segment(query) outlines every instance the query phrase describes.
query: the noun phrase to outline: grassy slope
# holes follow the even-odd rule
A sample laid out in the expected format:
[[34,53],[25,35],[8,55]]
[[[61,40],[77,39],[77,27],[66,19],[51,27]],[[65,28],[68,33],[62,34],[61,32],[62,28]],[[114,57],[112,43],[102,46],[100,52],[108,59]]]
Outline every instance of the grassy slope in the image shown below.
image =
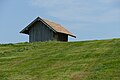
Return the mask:
[[54,42],[30,43],[26,43],[12,44],[0,45],[0,80],[102,80],[120,80],[120,39],[114,39],[112,40],[90,41],[80,42],[71,42],[67,43],[61,42]]

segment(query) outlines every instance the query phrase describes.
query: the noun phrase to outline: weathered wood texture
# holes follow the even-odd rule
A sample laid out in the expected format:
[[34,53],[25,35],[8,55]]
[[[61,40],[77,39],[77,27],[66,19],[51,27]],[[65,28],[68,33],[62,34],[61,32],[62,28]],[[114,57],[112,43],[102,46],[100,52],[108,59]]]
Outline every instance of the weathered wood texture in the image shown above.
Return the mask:
[[37,23],[33,24],[29,31],[29,42],[35,42],[42,41],[40,42],[47,41],[53,41],[54,40],[59,41],[63,41],[67,42],[68,40],[68,35],[66,34],[56,32],[58,33],[56,33],[48,27],[41,22],[35,22]]
[[21,31],[19,32],[22,33],[30,35],[29,36],[29,42],[35,42],[42,41],[40,42],[47,41],[54,41],[52,40],[58,41],[62,41],[67,42],[68,40],[68,35],[73,37],[76,38],[76,36],[75,36],[59,24],[58,24],[54,22],[52,22],[48,20],[42,19],[39,17],[38,17],[26,27]]
[[67,42],[68,40],[68,35],[67,34],[59,33],[54,34],[56,35],[55,38],[57,41],[62,41]]
[[54,32],[45,25],[43,23],[39,22],[38,22],[36,23],[35,23],[29,31],[29,42],[34,42],[41,41],[45,41],[54,40],[54,36],[53,38]]

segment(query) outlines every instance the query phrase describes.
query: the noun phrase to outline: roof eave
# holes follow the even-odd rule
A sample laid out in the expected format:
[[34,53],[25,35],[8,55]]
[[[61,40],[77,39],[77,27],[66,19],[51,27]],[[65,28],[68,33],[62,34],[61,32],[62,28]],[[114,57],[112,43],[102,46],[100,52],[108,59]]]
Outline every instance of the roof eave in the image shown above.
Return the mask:
[[33,21],[21,31],[19,32],[22,33],[26,34],[25,31],[27,31],[31,25],[32,25],[37,21],[39,17],[38,17]]
[[76,38],[76,36],[72,35],[69,34],[69,36]]
[[65,34],[70,36],[76,38],[76,36],[72,34],[63,33],[61,32],[57,32],[60,33]]
[[26,27],[21,31],[19,32],[21,33],[26,34],[28,34],[24,32],[30,29],[28,28],[32,27],[30,26],[33,25],[35,22],[40,21],[42,22],[52,30],[55,32],[58,32],[51,27],[43,20],[39,17],[38,17]]

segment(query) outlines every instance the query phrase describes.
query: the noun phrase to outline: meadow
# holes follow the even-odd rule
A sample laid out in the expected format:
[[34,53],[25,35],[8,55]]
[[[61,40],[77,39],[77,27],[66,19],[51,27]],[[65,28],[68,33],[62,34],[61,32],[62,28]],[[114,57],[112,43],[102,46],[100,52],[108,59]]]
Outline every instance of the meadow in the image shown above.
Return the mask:
[[23,42],[25,43],[7,44],[0,44],[0,80],[120,80],[120,39],[113,39],[109,40],[96,40],[90,41],[70,42],[59,42],[53,41],[45,42],[35,42],[31,43]]

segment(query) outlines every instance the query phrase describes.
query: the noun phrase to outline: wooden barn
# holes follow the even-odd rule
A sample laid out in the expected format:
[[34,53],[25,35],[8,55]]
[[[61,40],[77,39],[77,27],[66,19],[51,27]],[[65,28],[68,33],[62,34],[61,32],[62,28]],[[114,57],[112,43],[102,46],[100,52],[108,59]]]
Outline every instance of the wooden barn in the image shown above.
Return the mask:
[[68,40],[68,36],[71,36],[75,38],[77,37],[75,36],[59,24],[53,22],[43,19],[42,19],[39,17],[38,17],[26,27],[19,33],[22,33],[30,35],[29,36],[29,42],[35,42],[42,41],[40,42],[47,41],[53,41],[54,40],[59,41],[63,41],[67,42]]

